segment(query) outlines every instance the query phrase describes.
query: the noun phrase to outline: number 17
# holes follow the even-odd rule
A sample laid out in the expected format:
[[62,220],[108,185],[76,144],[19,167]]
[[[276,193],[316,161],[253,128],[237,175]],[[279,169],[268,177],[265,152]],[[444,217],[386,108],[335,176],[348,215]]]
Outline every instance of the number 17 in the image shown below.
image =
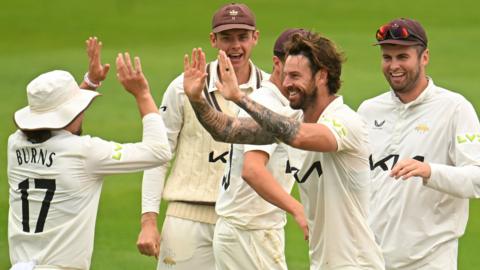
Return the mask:
[[[35,187],[37,189],[46,189],[46,193],[44,198],[42,202],[41,208],[34,233],[38,233],[43,231],[47,215],[49,210],[50,204],[53,198],[55,192],[56,186],[55,179],[34,179]],[[22,209],[22,223],[24,232],[30,232],[29,219],[29,204],[28,197],[29,181],[29,177],[23,181],[19,183],[18,187],[21,191]]]

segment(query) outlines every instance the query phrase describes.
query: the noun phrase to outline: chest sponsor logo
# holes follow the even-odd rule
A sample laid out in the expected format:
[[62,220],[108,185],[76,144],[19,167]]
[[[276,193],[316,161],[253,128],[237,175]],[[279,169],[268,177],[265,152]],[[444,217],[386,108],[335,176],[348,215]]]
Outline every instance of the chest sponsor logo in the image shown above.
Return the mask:
[[313,162],[310,167],[306,170],[305,174],[301,178],[299,175],[300,170],[297,168],[293,166],[291,166],[289,160],[287,160],[286,165],[286,169],[285,173],[289,174],[292,173],[297,183],[303,183],[307,181],[310,176],[316,172],[319,178],[322,175],[323,171],[322,172],[322,167],[320,161]]
[[209,159],[208,159],[210,163],[214,163],[218,161],[221,161],[223,163],[227,163],[227,159],[226,158],[229,153],[229,151],[224,152],[217,156],[216,157],[214,151],[211,151],[209,154]]
[[[376,162],[373,161],[373,159],[372,155],[369,156],[370,170],[372,171],[379,167],[384,171],[390,170],[389,169],[388,163],[390,163],[390,160],[394,160],[391,162],[390,171],[395,165],[399,159],[399,155],[397,154],[392,154],[383,158]],[[421,156],[417,155],[418,156],[413,157],[413,159],[423,162],[425,157]]]

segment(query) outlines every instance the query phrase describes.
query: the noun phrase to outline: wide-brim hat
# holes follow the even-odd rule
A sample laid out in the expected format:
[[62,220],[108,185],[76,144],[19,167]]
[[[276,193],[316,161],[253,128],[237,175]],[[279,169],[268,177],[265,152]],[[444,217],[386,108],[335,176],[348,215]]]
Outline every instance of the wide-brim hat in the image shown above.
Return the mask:
[[100,95],[97,91],[81,89],[76,82],[73,76],[68,72],[60,70],[56,70],[39,75],[27,85],[27,97],[29,105],[15,112],[14,117],[15,124],[22,130],[57,129],[62,129],[68,125],[81,113],[90,105],[94,98]]

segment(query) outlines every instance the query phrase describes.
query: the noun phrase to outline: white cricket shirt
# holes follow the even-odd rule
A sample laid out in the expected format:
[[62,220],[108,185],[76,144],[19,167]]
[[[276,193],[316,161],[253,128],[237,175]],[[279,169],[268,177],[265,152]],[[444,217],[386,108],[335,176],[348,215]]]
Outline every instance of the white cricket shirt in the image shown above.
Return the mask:
[[[480,196],[480,126],[474,108],[465,98],[458,94],[439,87],[429,78],[428,86],[415,101],[405,104],[391,91],[363,102],[358,111],[367,122],[372,149],[370,164],[373,187],[369,222],[382,249],[386,262],[387,269],[416,269],[439,256],[447,250],[457,249],[457,240],[464,232],[468,217],[468,198]],[[396,162],[408,158],[414,158],[431,164],[431,177],[425,186],[418,177],[405,181],[395,180],[388,175]]]
[[298,158],[300,150],[291,148],[291,156],[296,154],[297,158],[290,158],[296,180],[299,184],[301,198],[307,217],[309,229],[309,250],[312,270],[347,269],[384,269],[384,264],[381,252],[367,223],[369,201],[371,185],[368,163],[368,134],[364,123],[356,113],[343,103],[343,98],[339,96],[330,103],[320,117],[317,123],[324,125],[329,128],[336,138],[338,148],[336,152],[325,152],[304,151],[304,158]]
[[[269,155],[269,160],[267,164],[267,168],[272,174],[286,192],[290,193],[294,182],[292,175],[286,172],[287,160],[288,162],[287,144],[274,144],[266,145],[252,145],[232,144],[231,154],[225,170],[225,174],[220,183],[219,197],[216,204],[216,211],[218,215],[222,217],[229,223],[241,229],[282,229],[286,222],[285,212],[281,209],[273,205],[266,201],[251,188],[241,177],[245,152],[256,150],[263,151]],[[261,104],[275,112],[283,111],[284,114],[287,110],[293,113],[294,110],[289,107],[289,101],[271,81],[262,81],[262,87],[254,91],[250,96],[251,99]],[[241,110],[238,117],[250,117],[247,113]]]
[[11,263],[34,261],[39,265],[44,265],[80,269],[89,269],[93,248],[95,223],[103,176],[112,174],[138,171],[156,166],[170,159],[171,155],[163,122],[159,114],[151,113],[143,117],[143,142],[123,144],[88,136],[76,136],[65,130],[53,131],[53,136],[47,141],[37,144],[30,143],[21,131],[17,131],[10,136],[8,142],[8,169],[10,202],[8,228],[8,237]]

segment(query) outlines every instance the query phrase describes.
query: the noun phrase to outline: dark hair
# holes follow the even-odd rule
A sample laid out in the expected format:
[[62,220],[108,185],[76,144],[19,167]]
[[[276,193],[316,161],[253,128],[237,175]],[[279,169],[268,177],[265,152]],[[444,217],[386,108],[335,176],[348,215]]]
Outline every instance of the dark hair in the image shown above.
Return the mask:
[[283,52],[274,51],[274,56],[278,57],[283,64],[285,62],[285,58],[286,54]]
[[36,144],[37,143],[42,143],[46,141],[51,138],[52,134],[50,129],[41,129],[39,130],[22,130],[23,133],[27,136],[27,140],[32,143]]
[[416,45],[415,48],[416,49],[418,58],[420,58],[423,53],[426,49],[426,47],[422,45]]
[[293,35],[290,40],[285,46],[286,56],[291,55],[304,55],[309,61],[313,77],[319,70],[323,69],[327,71],[327,86],[331,95],[337,93],[341,85],[341,79],[340,81],[342,63],[345,61],[343,53],[339,51],[334,43],[329,39],[317,33],[310,32],[305,35],[297,34],[299,33]]

